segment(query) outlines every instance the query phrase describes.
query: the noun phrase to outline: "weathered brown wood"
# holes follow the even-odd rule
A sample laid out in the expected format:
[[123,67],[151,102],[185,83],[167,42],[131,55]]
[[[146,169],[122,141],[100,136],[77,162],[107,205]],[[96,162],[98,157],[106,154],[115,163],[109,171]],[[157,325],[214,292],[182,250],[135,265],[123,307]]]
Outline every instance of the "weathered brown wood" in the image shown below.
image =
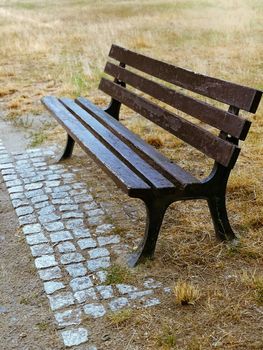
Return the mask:
[[145,78],[125,69],[108,62],[105,68],[106,73],[127,84],[151,96],[196,118],[233,136],[243,140],[245,139],[250,128],[251,122],[247,120],[226,111],[222,110],[204,102],[185,95],[156,82]]
[[153,76],[171,83],[186,89],[211,98],[229,105],[232,105],[255,114],[262,95],[261,91],[247,87],[206,76],[160,61],[128,50],[116,45],[112,45],[109,56],[132,67],[140,70]]
[[125,192],[132,196],[140,195],[152,189],[147,183],[146,183],[131,170],[106,147],[73,116],[63,105],[59,100],[54,97],[49,96],[42,99],[42,102],[45,106],[53,115],[57,120],[67,131],[70,136],[96,161]]
[[103,91],[115,99],[129,107],[135,111],[163,128],[215,160],[219,163],[227,167],[235,166],[234,165],[239,153],[239,148],[232,144],[216,136],[196,125],[170,112],[124,88],[102,77],[99,88]]
[[109,149],[120,159],[134,172],[139,176],[147,183],[151,186],[157,188],[161,190],[174,190],[174,185],[166,178],[156,170],[143,159],[131,148],[113,133],[97,120],[90,114],[83,109],[77,104],[72,100],[68,98],[59,99],[67,109],[88,129]]
[[176,164],[172,162],[139,137],[100,108],[87,99],[82,97],[76,99],[76,103],[77,103],[91,114],[98,120],[126,143],[130,145],[134,149],[155,168],[167,177],[170,181],[175,182],[178,186],[183,187],[193,183],[200,183],[200,181],[191,174]]

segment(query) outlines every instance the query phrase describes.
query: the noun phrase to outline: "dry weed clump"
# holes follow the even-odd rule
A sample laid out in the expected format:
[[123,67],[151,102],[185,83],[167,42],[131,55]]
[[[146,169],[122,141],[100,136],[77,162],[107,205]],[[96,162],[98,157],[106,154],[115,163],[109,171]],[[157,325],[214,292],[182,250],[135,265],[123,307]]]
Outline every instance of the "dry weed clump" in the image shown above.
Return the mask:
[[181,281],[178,281],[174,288],[174,292],[176,303],[182,305],[194,305],[199,299],[201,295],[200,291],[197,286],[196,286],[189,282],[180,280]]

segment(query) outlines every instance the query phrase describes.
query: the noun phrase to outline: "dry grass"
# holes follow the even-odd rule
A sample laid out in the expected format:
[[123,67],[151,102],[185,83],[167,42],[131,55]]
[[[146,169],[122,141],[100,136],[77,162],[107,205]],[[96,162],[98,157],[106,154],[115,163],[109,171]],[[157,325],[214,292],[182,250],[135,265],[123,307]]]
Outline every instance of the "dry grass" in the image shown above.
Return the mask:
[[[165,0],[104,1],[64,0],[59,2],[34,0],[2,0],[0,7],[0,87],[1,107],[9,118],[16,122],[21,114],[35,114],[44,113],[39,101],[42,96],[50,94],[71,96],[80,95],[88,96],[98,105],[105,105],[109,100],[96,90],[110,46],[113,42],[192,70],[262,89],[261,73],[262,69],[262,0],[230,0]],[[240,237],[240,245],[229,246],[216,242],[206,203],[201,201],[173,204],[167,212],[158,245],[155,260],[135,269],[130,276],[126,271],[113,270],[111,277],[118,281],[130,281],[135,271],[138,281],[145,276],[151,276],[172,287],[182,279],[190,284],[179,289],[189,292],[189,286],[198,286],[203,295],[194,306],[184,308],[175,305],[174,295],[162,296],[164,302],[159,306],[132,314],[120,314],[105,323],[106,330],[111,332],[108,349],[178,349],[182,350],[207,349],[263,349],[262,294],[263,254],[262,250],[263,224],[262,158],[263,150],[263,110],[262,103],[256,116],[248,116],[253,123],[248,137],[242,148],[241,155],[229,181],[228,196],[228,207],[233,227]],[[204,177],[212,163],[203,156],[187,147],[179,140],[140,118],[124,107],[121,119],[125,124],[186,169],[192,169],[196,176]],[[112,208],[116,202],[116,221],[123,222],[122,232],[134,232],[139,238],[144,226],[144,211],[141,205],[121,194],[101,172],[91,168],[94,180],[90,184],[99,200],[105,202],[105,188],[98,188],[98,177],[106,184]],[[62,139],[60,126],[35,135],[35,144],[47,139],[52,142]],[[138,209],[138,220],[134,223],[119,219],[127,207],[132,205]],[[82,161],[87,165],[86,156]],[[26,123],[20,126],[29,127]]]

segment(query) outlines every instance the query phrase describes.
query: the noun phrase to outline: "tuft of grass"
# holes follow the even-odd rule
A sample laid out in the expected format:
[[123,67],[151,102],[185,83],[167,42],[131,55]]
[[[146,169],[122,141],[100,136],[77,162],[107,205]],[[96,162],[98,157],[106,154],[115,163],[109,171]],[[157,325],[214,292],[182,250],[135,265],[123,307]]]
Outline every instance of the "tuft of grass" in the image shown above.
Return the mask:
[[133,315],[133,313],[132,309],[124,309],[119,311],[111,313],[107,315],[107,319],[109,320],[110,324],[118,328],[120,327],[124,327],[128,324],[131,319]]
[[164,144],[162,140],[159,136],[158,136],[151,135],[147,137],[146,140],[148,143],[158,149],[162,147]]
[[247,272],[248,271],[243,271],[240,278],[241,278],[241,282],[254,291],[254,297],[256,301],[259,305],[263,305],[263,274],[259,274],[255,272],[251,273]]
[[129,269],[125,266],[115,264],[107,270],[108,274],[107,275],[106,284],[109,285],[123,283],[131,283],[134,279],[134,277]]
[[42,131],[39,131],[32,133],[32,136],[30,144],[31,147],[36,147],[40,145],[47,139],[47,135]]
[[45,322],[40,322],[36,324],[36,325],[40,331],[46,331],[49,327],[49,323]]
[[158,346],[168,350],[169,349],[174,349],[175,345],[176,347],[177,340],[176,331],[170,326],[167,325],[163,326],[162,330],[157,337],[157,344]]
[[175,299],[177,304],[184,305],[194,305],[196,302],[200,297],[200,292],[197,286],[195,286],[192,284],[186,281],[178,281],[175,287],[174,288]]

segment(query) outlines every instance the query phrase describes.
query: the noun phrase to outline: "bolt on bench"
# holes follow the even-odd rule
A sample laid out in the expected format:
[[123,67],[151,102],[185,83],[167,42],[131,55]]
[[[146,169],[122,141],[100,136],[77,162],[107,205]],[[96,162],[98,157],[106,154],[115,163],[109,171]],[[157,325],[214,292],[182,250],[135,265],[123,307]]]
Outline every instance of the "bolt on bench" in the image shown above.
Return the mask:
[[[255,114],[262,95],[261,91],[202,75],[150,58],[115,45],[111,46],[109,57],[119,62],[119,65],[107,62],[104,72],[113,77],[114,81],[102,78],[98,88],[111,97],[111,104],[104,110],[82,97],[73,100],[68,98],[44,97],[42,103],[66,130],[68,135],[67,144],[61,159],[65,159],[71,156],[76,141],[115,182],[128,196],[141,199],[145,204],[147,212],[147,219],[144,237],[137,251],[129,257],[128,266],[134,266],[143,259],[153,257],[158,236],[164,215],[169,205],[178,200],[203,199],[207,200],[217,237],[222,240],[233,240],[235,236],[228,219],[225,201],[226,188],[229,175],[237,160],[240,150],[237,141],[246,139],[251,122],[237,115],[241,109]],[[206,179],[200,180],[171,161],[128,129],[118,121],[121,104],[125,105],[205,154],[215,161],[210,174]],[[221,131],[218,136],[172,112],[166,110],[150,100],[129,90],[126,84]],[[162,84],[139,75],[139,71],[184,89],[229,105],[229,110],[225,111],[200,100],[186,95]],[[126,65],[136,69],[136,73],[127,69]]]

